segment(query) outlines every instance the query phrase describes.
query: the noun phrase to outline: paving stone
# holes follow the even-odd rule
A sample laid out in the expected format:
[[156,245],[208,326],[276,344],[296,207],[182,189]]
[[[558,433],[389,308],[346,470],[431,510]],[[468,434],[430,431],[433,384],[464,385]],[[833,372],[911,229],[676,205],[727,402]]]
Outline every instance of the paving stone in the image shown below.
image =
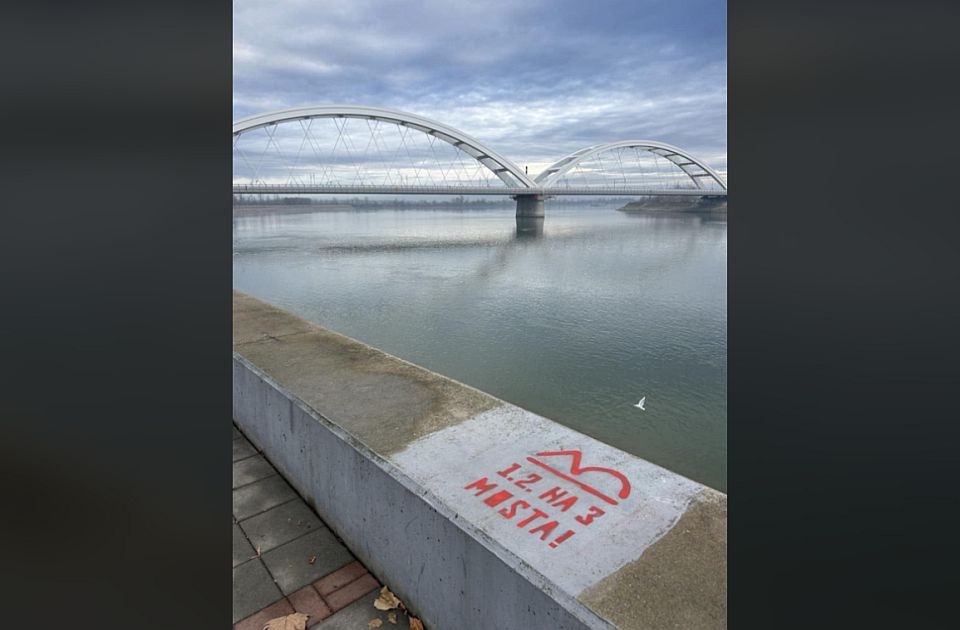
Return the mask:
[[[314,531],[262,555],[262,559],[284,594],[289,594],[354,561],[354,557],[350,553],[334,536],[328,529],[323,528]],[[315,560],[312,565],[307,561],[314,556]]]
[[287,599],[283,599],[278,601],[266,608],[244,619],[233,626],[234,630],[263,630],[265,624],[272,619],[295,613],[293,607]]
[[307,623],[308,627],[313,626],[332,614],[332,612],[316,591],[312,586],[307,586],[289,595],[288,599],[297,612],[303,613],[309,615]]
[[235,462],[252,456],[256,454],[256,451],[246,438],[241,437],[233,440],[233,461]]
[[312,584],[323,597],[339,589],[362,576],[368,571],[359,561],[355,561],[320,579]]
[[233,490],[233,516],[240,521],[279,505],[297,497],[296,493],[278,474]]
[[367,573],[356,580],[337,590],[324,597],[329,607],[335,612],[345,607],[361,598],[373,589],[380,589],[381,585],[373,576]]
[[234,623],[251,615],[283,597],[283,595],[273,581],[268,571],[259,559],[255,559],[240,565],[233,569],[233,619]]
[[374,608],[373,603],[377,598],[379,588],[364,596],[348,606],[338,611],[312,628],[312,630],[365,630],[372,619],[377,618],[383,622],[379,630],[409,630],[409,624],[408,617],[403,613],[396,611],[397,625],[388,623],[388,611],[381,611]]
[[259,547],[262,554],[291,541],[311,531],[325,527],[318,518],[302,500],[295,500],[275,507],[265,512],[240,522],[240,526],[255,547]]
[[232,427],[232,435],[233,439],[240,438],[238,437],[243,437],[242,435],[235,425],[233,426]]
[[233,487],[234,489],[273,475],[277,473],[270,463],[261,455],[257,455],[233,462]]
[[246,538],[244,534],[238,525],[234,522],[233,527],[233,568],[249,560],[255,555],[255,551]]

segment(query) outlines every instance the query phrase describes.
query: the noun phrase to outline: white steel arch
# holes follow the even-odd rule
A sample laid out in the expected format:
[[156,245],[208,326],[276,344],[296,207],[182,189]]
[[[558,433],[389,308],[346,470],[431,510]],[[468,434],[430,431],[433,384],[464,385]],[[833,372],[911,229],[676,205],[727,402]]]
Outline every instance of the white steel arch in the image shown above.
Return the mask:
[[697,188],[703,188],[700,178],[712,178],[725,192],[728,186],[719,174],[704,163],[686,152],[676,147],[662,142],[643,140],[626,140],[589,146],[572,153],[559,160],[540,173],[534,180],[536,185],[546,188],[552,187],[569,171],[582,162],[607,151],[623,148],[635,148],[644,150],[666,159],[674,164],[691,179]]
[[330,105],[294,108],[253,115],[238,120],[233,123],[233,136],[252,130],[288,121],[305,120],[313,118],[352,118],[385,121],[411,128],[444,141],[465,152],[491,171],[508,187],[537,188],[536,184],[516,165],[470,136],[454,128],[420,116],[396,110],[375,107]]

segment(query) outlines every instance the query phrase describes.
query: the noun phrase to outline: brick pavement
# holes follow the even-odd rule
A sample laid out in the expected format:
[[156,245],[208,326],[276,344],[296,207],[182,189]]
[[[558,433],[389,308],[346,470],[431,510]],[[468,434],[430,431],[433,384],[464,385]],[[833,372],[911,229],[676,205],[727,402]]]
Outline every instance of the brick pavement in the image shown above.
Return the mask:
[[320,630],[363,629],[373,618],[380,618],[386,628],[409,629],[405,614],[397,614],[397,624],[389,624],[386,612],[376,610],[372,604],[381,585],[352,554],[276,470],[234,426],[233,432],[233,630],[261,630],[268,620],[295,612],[309,614],[307,627]]

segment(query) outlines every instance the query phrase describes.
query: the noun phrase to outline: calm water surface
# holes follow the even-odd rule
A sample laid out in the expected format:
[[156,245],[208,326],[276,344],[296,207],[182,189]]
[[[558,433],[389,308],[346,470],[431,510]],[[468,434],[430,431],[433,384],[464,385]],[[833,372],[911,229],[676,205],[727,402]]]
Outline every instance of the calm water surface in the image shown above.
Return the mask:
[[[517,226],[513,209],[473,211],[389,210],[244,217],[234,219],[234,287],[329,328],[466,383],[718,489],[726,490],[726,221],[695,216],[629,215],[614,210],[618,206],[557,208],[549,206],[541,226]],[[646,395],[646,412],[632,406]]]

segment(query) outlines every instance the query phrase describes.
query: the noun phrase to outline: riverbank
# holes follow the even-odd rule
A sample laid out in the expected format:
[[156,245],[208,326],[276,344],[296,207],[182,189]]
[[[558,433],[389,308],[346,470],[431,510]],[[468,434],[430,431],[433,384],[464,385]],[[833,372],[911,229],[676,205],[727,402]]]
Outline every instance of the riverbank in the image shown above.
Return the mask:
[[250,296],[234,292],[234,419],[243,432],[371,572],[386,582],[429,627],[560,629],[681,627],[698,630],[726,628],[726,495],[489,395],[294,316]]
[[698,198],[678,197],[646,197],[630,202],[617,210],[627,213],[693,213],[726,214],[727,210],[727,197],[720,198],[702,197]]

